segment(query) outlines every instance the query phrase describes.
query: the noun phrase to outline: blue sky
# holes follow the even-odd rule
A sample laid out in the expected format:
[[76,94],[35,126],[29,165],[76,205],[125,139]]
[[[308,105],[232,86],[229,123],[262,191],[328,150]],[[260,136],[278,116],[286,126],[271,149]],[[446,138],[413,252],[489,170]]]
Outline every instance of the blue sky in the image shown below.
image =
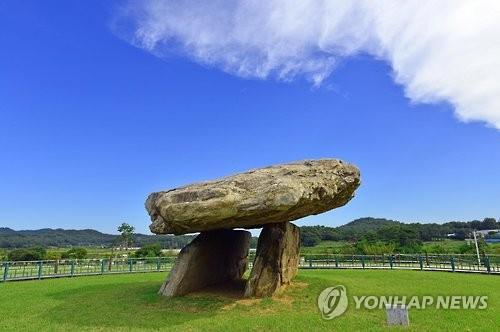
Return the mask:
[[12,1],[0,3],[0,226],[17,229],[56,228],[92,228],[113,233],[122,220],[131,223],[141,232],[148,232],[149,219],[142,203],[150,192],[272,164],[310,158],[335,157],[354,163],[361,169],[363,182],[354,199],[345,207],[321,215],[303,219],[298,224],[340,225],[358,217],[371,216],[392,218],[404,221],[437,222],[498,216],[500,179],[500,133],[491,123],[458,121],[456,106],[448,102],[424,103],[412,100],[404,86],[395,83],[395,73],[389,62],[362,52],[336,61],[335,70],[316,87],[304,74],[283,80],[234,74],[232,70],[192,58],[182,53],[154,56],[154,51],[134,46],[112,27],[118,8],[101,1]]

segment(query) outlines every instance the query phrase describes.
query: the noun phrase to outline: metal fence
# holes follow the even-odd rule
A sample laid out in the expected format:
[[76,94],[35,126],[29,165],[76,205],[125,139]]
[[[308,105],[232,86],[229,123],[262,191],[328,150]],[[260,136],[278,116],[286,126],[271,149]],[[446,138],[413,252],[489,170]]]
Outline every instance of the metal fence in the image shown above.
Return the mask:
[[[408,255],[404,254],[390,255],[316,255],[301,255],[299,264],[299,268],[306,269],[408,269],[419,270],[463,272],[474,272],[494,274],[500,274],[500,256],[489,256],[481,258],[480,263],[475,255]],[[67,277],[124,273],[169,271],[174,263],[176,257],[156,257],[154,258],[136,258],[102,259],[60,260],[1,262],[0,281],[39,279],[59,277]],[[254,257],[253,253],[249,258],[250,268]]]
[[476,255],[453,255],[405,254],[383,255],[313,255],[301,255],[300,268],[311,269],[359,268],[364,269],[404,269],[459,272],[475,272],[495,274],[500,273],[500,256],[493,255],[482,257],[479,262]]
[[32,261],[21,261],[1,262],[0,281],[38,279],[58,277],[68,277],[88,275],[95,275],[121,273],[164,271],[170,270],[175,260],[175,257],[157,257],[153,258],[128,258],[106,259],[56,260]]

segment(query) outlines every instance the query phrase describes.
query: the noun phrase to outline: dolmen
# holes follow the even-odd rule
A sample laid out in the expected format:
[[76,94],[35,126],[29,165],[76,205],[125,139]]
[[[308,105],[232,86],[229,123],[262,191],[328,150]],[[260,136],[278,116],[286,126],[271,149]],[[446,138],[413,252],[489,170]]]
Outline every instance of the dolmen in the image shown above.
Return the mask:
[[150,194],[145,204],[152,221],[149,229],[156,234],[179,234],[199,233],[195,239],[181,250],[169,275],[159,292],[166,296],[179,296],[214,285],[241,281],[246,270],[251,237],[251,232],[242,229],[262,228],[259,238],[251,272],[244,291],[245,297],[262,297],[271,296],[282,286],[288,284],[298,272],[300,240],[299,227],[289,222],[311,215],[319,214],[344,205],[352,198],[360,183],[360,172],[355,166],[336,159],[322,159],[296,162],[257,169],[211,181],[193,184]]

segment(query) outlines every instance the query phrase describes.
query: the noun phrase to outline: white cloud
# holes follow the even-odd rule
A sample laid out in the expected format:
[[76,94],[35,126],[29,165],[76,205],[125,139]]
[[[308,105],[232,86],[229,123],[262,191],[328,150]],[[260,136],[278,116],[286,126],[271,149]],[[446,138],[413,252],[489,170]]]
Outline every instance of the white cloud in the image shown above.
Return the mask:
[[232,74],[250,78],[290,80],[302,75],[317,86],[331,74],[340,59],[360,53],[367,53],[386,61],[393,67],[395,81],[403,85],[407,96],[414,102],[448,102],[453,105],[459,118],[463,120],[482,120],[500,129],[500,1],[492,0],[377,0],[356,1],[352,0],[251,0],[232,1],[214,0],[208,1],[186,0],[169,1],[150,0],[130,3],[121,14],[118,26],[127,28],[130,33],[126,38],[135,45],[163,58],[173,54],[180,54],[200,63],[218,67]]

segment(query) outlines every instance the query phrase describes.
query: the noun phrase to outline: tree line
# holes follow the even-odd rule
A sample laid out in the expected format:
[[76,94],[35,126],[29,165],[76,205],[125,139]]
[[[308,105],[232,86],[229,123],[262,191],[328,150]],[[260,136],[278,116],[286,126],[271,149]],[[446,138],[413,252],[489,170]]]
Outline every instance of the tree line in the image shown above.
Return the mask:
[[[345,225],[337,227],[317,226],[301,226],[301,245],[307,247],[315,246],[322,241],[346,241],[349,248],[344,248],[344,253],[360,253],[371,254],[392,252],[411,253],[422,251],[422,243],[428,241],[436,241],[447,239],[465,240],[471,236],[472,231],[481,230],[500,229],[500,222],[493,218],[485,218],[481,221],[477,220],[466,222],[449,222],[441,224],[431,223],[426,224],[418,223],[411,223],[407,224],[392,220],[368,217],[355,220]],[[462,251],[468,251],[470,246],[464,246]]]
[[[500,229],[500,222],[493,218],[487,218],[465,222],[449,222],[441,224],[403,223],[390,219],[368,217],[355,220],[345,225],[337,227],[319,226],[301,226],[300,239],[302,247],[314,247],[322,241],[344,241],[345,245],[339,249],[339,253],[350,254],[377,254],[397,252],[402,253],[412,253],[424,251],[423,242],[443,240],[449,238],[459,240],[463,240],[469,237],[473,230],[481,230]],[[70,248],[61,253],[59,259],[79,259],[87,257],[87,250],[83,247],[99,247],[128,249],[133,246],[141,248],[131,253],[130,257],[150,257],[161,256],[163,249],[179,249],[191,242],[195,235],[147,235],[134,233],[134,227],[126,223],[122,223],[118,228],[120,235],[105,234],[91,229],[81,230],[45,229],[37,230],[17,231],[7,228],[0,228],[0,248],[9,249],[0,254],[0,259],[19,260],[31,260],[54,259],[47,256],[46,247]],[[474,248],[464,243],[458,250],[462,253],[473,253]],[[481,238],[478,243],[482,252],[486,251],[486,245]],[[252,237],[251,248],[255,248],[257,244],[257,237]],[[437,244],[433,250],[439,254],[441,250]]]
[[[117,239],[122,235],[114,235],[102,233],[93,229],[79,230],[48,229],[16,231],[8,228],[0,228],[0,248],[12,249],[17,248],[48,247],[55,247],[59,248],[70,247],[110,247],[116,244]],[[134,234],[133,241],[129,246],[140,247],[149,244],[159,243],[161,248],[168,249],[174,249],[181,248],[191,241],[193,237],[192,235],[183,235],[179,236],[167,235],[156,235]]]

